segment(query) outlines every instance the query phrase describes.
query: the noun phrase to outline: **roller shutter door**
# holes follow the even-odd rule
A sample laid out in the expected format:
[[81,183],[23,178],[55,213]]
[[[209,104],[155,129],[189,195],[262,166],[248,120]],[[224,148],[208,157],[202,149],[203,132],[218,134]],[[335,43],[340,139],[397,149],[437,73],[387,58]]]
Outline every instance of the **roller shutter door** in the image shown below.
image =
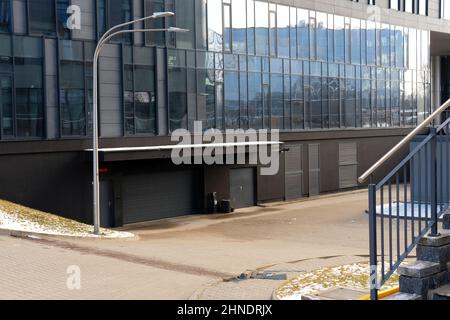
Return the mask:
[[123,219],[125,224],[147,221],[192,214],[198,212],[199,204],[198,198],[200,194],[199,185],[199,176],[197,171],[187,171],[160,172],[156,173],[124,176],[122,187],[123,209]]

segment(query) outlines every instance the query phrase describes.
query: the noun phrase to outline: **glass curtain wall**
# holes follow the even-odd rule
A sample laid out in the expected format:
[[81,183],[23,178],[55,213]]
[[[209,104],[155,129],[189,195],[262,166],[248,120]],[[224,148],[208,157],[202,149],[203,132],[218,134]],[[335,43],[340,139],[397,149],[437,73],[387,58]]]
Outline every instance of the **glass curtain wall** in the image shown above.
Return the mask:
[[[196,38],[177,45],[178,54],[184,55],[190,51],[178,50],[197,47],[196,84],[196,119],[205,122],[205,128],[262,128],[287,130],[365,128],[412,126],[429,114],[430,79],[429,54],[429,32],[298,8],[253,0],[206,0],[207,40],[203,39],[204,32],[196,30]],[[177,73],[169,67],[169,92],[172,84],[185,95],[188,90],[185,72]],[[204,10],[205,1],[197,1],[194,7],[195,21],[203,21],[199,16]],[[176,119],[182,113],[192,121],[183,102],[177,104]],[[173,122],[172,129],[188,127],[186,121]],[[207,52],[200,51],[199,43],[207,43]],[[186,14],[191,15],[190,10],[185,10]]]

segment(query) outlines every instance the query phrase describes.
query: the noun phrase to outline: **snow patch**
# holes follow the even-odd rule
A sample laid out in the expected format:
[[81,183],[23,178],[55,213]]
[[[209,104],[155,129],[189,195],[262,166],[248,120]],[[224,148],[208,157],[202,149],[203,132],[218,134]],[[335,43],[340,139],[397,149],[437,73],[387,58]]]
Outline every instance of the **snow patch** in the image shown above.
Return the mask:
[[67,236],[71,237],[94,238],[104,238],[119,239],[132,238],[135,236],[132,233],[116,231],[102,228],[99,236],[93,234],[93,227],[88,225],[54,215],[42,212],[11,203],[6,201],[0,200],[0,229],[23,232],[27,232],[46,235]]

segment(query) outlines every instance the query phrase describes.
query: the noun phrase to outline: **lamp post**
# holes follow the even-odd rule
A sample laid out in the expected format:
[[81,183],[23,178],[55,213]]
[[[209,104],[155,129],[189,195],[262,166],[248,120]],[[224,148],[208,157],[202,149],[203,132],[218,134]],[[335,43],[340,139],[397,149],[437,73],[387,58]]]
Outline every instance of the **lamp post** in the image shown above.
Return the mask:
[[98,155],[99,143],[98,112],[98,62],[102,47],[112,38],[118,35],[130,33],[151,32],[186,32],[190,30],[172,27],[161,29],[142,29],[118,30],[122,28],[136,23],[151,19],[155,19],[174,16],[174,12],[157,12],[150,16],[138,19],[117,25],[106,31],[104,35],[100,39],[95,50],[93,61],[93,212],[94,234],[99,235],[100,233],[100,192],[99,188],[100,183],[99,174],[99,159]]

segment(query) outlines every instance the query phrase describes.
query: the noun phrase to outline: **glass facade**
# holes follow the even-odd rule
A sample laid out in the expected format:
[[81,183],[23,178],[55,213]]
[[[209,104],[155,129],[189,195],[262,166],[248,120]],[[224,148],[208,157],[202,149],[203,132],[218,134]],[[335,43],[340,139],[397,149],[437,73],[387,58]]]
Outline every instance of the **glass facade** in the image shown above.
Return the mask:
[[[146,28],[180,27],[190,29],[185,33],[148,33],[143,36],[124,36],[113,41],[118,46],[120,68],[114,69],[120,82],[122,132],[123,136],[165,134],[180,128],[193,129],[194,121],[202,121],[205,128],[279,129],[289,131],[360,128],[378,128],[414,126],[430,112],[430,33],[426,31],[256,0],[142,0],[142,12],[149,15],[157,11],[174,10],[176,17],[149,21],[144,24]],[[0,133],[2,139],[19,138],[45,138],[48,96],[46,89],[46,63],[56,63],[59,133],[60,137],[84,137],[92,133],[92,57],[96,41],[75,39],[66,26],[68,0],[27,0],[29,20],[27,35],[11,35],[11,1],[0,0]],[[132,19],[137,0],[96,0],[91,6],[96,9],[93,36],[97,38],[113,25]],[[46,39],[56,40],[57,62],[47,61]],[[161,113],[166,111],[167,130],[161,130]],[[398,1],[399,9],[405,3]]]
[[[221,0],[209,0],[205,14],[196,9],[196,22],[206,18],[208,29],[208,51],[198,50],[181,50],[178,45],[169,51],[169,61],[179,56],[196,55],[197,81],[197,102],[197,106],[188,106],[187,97],[189,92],[186,73],[169,69],[169,89],[170,119],[179,119],[175,122],[171,121],[171,130],[179,128],[191,129],[188,119],[197,114],[197,120],[204,121],[205,127],[230,128],[245,127],[288,130],[391,127],[413,126],[430,112],[430,88],[429,33],[424,31],[368,21],[259,1]],[[176,88],[176,93],[171,94],[171,85]],[[172,94],[176,107],[170,103]]]

